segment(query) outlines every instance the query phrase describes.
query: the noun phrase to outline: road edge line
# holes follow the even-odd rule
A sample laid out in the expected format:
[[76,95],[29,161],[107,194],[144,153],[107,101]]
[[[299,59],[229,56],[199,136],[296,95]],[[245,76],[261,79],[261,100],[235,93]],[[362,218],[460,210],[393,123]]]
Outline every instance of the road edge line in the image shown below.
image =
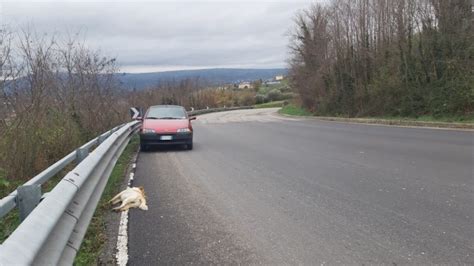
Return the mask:
[[[122,266],[127,266],[129,257],[128,254],[128,229],[129,209],[121,213],[116,249],[117,251],[115,255],[117,265]],[[136,167],[137,166],[138,154],[132,164],[132,169],[129,175],[129,179],[126,187],[132,187],[134,179]]]

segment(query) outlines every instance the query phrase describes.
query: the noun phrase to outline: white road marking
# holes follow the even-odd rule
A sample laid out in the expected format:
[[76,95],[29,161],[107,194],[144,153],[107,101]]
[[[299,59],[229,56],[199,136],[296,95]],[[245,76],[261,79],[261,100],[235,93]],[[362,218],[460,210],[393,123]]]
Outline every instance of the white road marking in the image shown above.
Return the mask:
[[[117,265],[122,266],[127,266],[129,256],[128,255],[128,215],[129,211],[128,210],[121,213],[119,229],[118,233],[117,246],[117,252],[115,256],[116,258]],[[130,175],[128,183],[128,187],[131,187],[134,179],[134,172],[136,168],[136,163],[132,163],[132,171]]]
[[128,210],[121,213],[120,223],[118,236],[117,245],[116,261],[118,266],[123,266],[127,265],[128,261]]

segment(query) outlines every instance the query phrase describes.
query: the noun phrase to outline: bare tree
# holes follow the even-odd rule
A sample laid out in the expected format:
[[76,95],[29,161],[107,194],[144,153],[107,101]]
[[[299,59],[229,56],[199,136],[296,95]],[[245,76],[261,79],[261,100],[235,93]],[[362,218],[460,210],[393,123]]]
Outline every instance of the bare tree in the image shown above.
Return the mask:
[[473,112],[473,77],[472,73],[473,41],[473,15],[471,2],[467,0],[354,0],[334,0],[325,4],[316,4],[296,16],[295,23],[296,29],[291,40],[292,57],[290,62],[293,87],[299,94],[303,107],[322,113],[356,115],[445,115],[468,114]]
[[39,34],[31,27],[27,27],[14,34],[6,34],[2,32],[0,48],[2,52],[0,59],[3,73],[0,85],[2,96],[7,102],[12,113],[8,117],[8,124],[3,118],[0,128],[0,163],[10,177],[21,178],[30,177],[67,153],[84,141],[126,120],[128,112],[129,104],[114,76],[116,71],[115,60],[101,56],[99,52],[89,50],[74,36],[65,40],[46,34]]

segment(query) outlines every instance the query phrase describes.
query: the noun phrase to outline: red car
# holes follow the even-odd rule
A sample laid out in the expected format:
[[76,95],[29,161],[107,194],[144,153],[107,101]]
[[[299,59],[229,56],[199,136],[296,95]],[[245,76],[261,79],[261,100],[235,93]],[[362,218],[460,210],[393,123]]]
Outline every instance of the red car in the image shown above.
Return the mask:
[[185,107],[173,105],[158,105],[156,106],[151,106],[147,111],[144,117],[140,131],[140,145],[142,150],[146,150],[151,145],[185,145],[188,150],[193,150],[193,129],[191,124],[191,120],[195,120],[197,117],[188,117]]

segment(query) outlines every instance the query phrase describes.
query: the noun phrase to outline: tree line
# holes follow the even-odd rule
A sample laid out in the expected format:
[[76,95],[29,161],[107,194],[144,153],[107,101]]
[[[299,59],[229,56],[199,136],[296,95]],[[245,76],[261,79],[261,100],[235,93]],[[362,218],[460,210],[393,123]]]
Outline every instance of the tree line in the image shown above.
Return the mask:
[[315,113],[327,115],[365,116],[418,116],[422,115],[443,116],[459,116],[472,115],[474,111],[474,47],[473,8],[470,0],[333,0],[325,4],[314,4],[296,16],[291,38],[290,78],[292,86],[299,97],[302,106]]
[[255,105],[256,92],[250,89],[242,90],[238,90],[231,86],[205,86],[206,82],[202,82],[199,78],[189,78],[179,81],[174,80],[161,82],[159,84],[138,91],[134,90],[129,96],[131,106],[147,107],[158,104],[171,104],[184,106],[189,111],[192,107],[196,110],[200,109],[221,107],[244,106]]

